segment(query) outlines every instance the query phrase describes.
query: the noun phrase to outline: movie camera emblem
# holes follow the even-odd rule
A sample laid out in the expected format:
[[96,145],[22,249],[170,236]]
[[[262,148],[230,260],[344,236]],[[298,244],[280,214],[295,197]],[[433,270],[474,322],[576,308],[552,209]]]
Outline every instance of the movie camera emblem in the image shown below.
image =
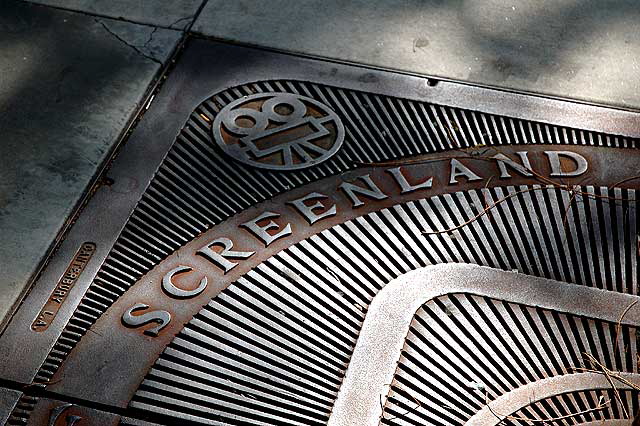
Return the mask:
[[253,94],[237,100],[224,107],[216,117],[212,127],[213,137],[218,146],[230,157],[243,163],[259,168],[275,170],[298,170],[316,165],[332,157],[339,149],[344,139],[344,127],[337,115],[325,105],[308,97],[286,93],[271,93]]

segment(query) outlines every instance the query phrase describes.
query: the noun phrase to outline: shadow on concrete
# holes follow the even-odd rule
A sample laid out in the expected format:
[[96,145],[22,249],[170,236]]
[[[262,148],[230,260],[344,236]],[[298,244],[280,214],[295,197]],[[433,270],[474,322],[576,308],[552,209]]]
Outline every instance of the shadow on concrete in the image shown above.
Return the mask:
[[[1,155],[0,178],[0,226],[4,243],[0,247],[0,261],[3,265],[2,290],[0,297],[0,319],[21,291],[54,241],[99,168],[108,156],[128,122],[138,110],[143,96],[160,65],[116,38],[114,33],[151,55],[155,55],[163,61],[168,57],[180,36],[178,32],[109,20],[37,6],[19,1],[7,0],[0,2],[0,116]],[[105,24],[112,30],[113,34],[105,30]]]

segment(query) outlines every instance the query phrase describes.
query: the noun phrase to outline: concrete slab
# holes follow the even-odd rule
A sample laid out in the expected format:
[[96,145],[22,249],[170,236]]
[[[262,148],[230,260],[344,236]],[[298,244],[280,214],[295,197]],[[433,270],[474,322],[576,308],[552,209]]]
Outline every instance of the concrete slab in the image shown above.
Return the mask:
[[360,0],[330,0],[311,2],[301,2],[294,0],[274,0],[270,2],[209,0],[194,25],[194,32],[227,40],[283,50],[499,87],[640,109],[640,4],[635,0],[547,0],[541,1],[463,0],[409,0],[400,2]]
[[138,107],[150,83],[163,62],[167,60],[181,36],[181,32],[139,25],[46,8],[12,0],[0,1],[0,31],[3,35],[3,42],[0,46],[0,234],[0,321],[19,297],[87,187],[99,166],[105,159]]
[[127,0],[27,0],[32,3],[56,7],[96,15],[151,25],[183,30],[189,25],[194,18],[198,9],[204,0],[174,0],[170,1],[160,0],[139,0],[135,1]]

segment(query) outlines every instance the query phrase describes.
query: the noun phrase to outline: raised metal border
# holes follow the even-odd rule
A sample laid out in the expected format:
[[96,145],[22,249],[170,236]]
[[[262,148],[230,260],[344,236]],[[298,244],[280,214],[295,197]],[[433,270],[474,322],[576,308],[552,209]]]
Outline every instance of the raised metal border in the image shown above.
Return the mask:
[[[195,39],[189,42],[176,67],[106,173],[115,183],[110,186],[99,186],[22,303],[0,338],[0,377],[20,383],[30,384],[106,258],[133,210],[193,109],[213,94],[232,87],[255,81],[279,79],[300,80],[494,114],[636,138],[640,138],[640,114],[633,112],[539,96],[535,96],[445,81],[434,84],[434,79],[337,63],[203,40]],[[86,241],[97,243],[97,250],[69,294],[66,301],[47,330],[40,333],[32,333],[30,326],[79,247]],[[20,359],[21,367],[16,369],[12,361]]]
[[[466,264],[452,263],[429,266],[409,272],[389,282],[374,298],[369,307],[327,426],[378,426],[383,412],[384,399],[381,404],[381,394],[386,396],[385,388],[392,382],[405,340],[416,312],[423,304],[437,297],[459,293],[471,294],[593,318],[629,325],[640,325],[640,310],[630,310],[623,320],[618,318],[619,308],[640,301],[640,297],[494,269],[489,267]],[[515,391],[506,395],[507,401],[499,399],[490,405],[502,413],[510,413],[522,407],[517,403],[528,400],[530,393],[525,391],[521,394]],[[467,425],[493,425],[501,422],[487,409],[488,415],[483,409],[470,420]],[[611,385],[605,380],[579,374],[579,379],[593,383],[594,387]],[[536,398],[550,392],[560,379],[555,380],[542,392],[543,386]],[[638,374],[625,376],[640,384]],[[537,381],[527,386],[537,387]],[[514,402],[513,393],[517,394]]]
[[[508,418],[509,414],[529,405],[554,396],[569,392],[574,392],[600,390],[608,390],[612,388],[611,384],[603,374],[593,373],[574,373],[550,377],[527,384],[499,397],[485,406],[467,421],[465,425],[474,426],[500,426],[504,420]],[[631,373],[618,373],[623,379],[634,385],[640,385],[640,375]],[[588,424],[610,425],[614,422],[623,421],[628,425],[629,419],[609,419],[592,422],[578,424],[578,426]],[[616,390],[632,390],[633,387],[625,383],[616,384]]]

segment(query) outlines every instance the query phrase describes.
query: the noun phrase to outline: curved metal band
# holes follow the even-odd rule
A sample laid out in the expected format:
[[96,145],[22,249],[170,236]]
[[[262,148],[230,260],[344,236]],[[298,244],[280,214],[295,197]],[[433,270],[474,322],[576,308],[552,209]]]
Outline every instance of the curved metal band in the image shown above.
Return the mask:
[[[574,392],[611,389],[611,385],[603,374],[591,373],[576,373],[551,377],[536,381],[520,387],[499,397],[487,405],[467,421],[466,425],[473,426],[497,426],[511,414],[527,406],[542,400],[570,391]],[[640,385],[640,374],[617,373],[632,384]],[[616,387],[620,390],[629,390],[633,388],[623,383],[616,383]],[[611,425],[616,423],[604,423],[600,421],[586,423]],[[620,420],[626,421],[625,425],[629,425],[629,420]]]
[[[404,343],[416,311],[429,300],[449,294],[464,293],[504,300],[511,302],[574,314],[617,323],[620,306],[628,306],[640,297],[586,287],[468,264],[441,264],[414,270],[395,279],[388,284],[374,297],[367,314],[329,420],[328,426],[346,426],[351,425],[378,426],[383,412],[380,396],[387,396],[388,384],[392,382]],[[640,310],[631,310],[621,323],[631,325],[640,324]]]

